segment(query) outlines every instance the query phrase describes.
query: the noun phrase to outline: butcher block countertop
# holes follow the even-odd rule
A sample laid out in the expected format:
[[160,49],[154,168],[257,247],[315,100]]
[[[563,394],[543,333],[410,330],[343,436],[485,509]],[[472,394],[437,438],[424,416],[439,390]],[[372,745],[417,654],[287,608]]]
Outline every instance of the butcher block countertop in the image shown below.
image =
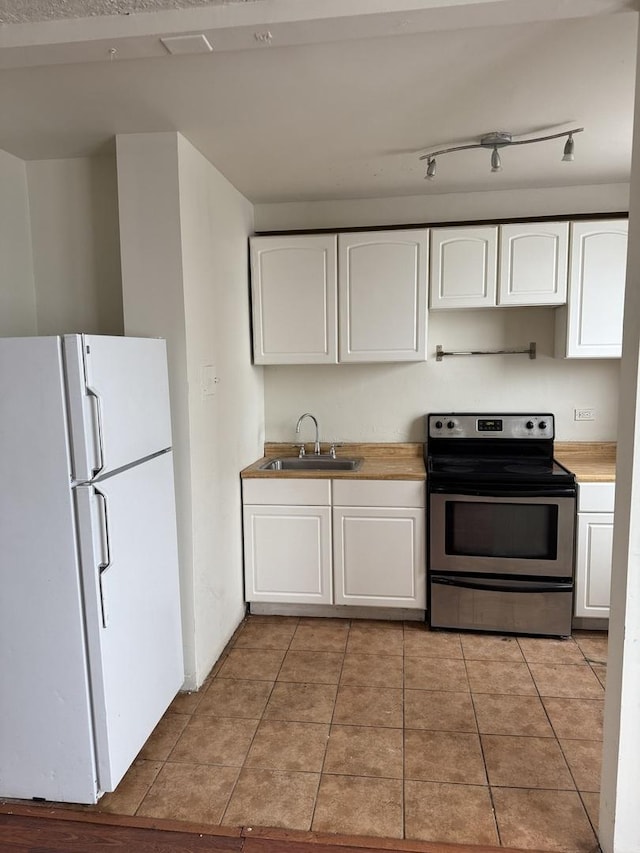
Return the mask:
[[616,444],[612,442],[555,442],[554,448],[556,460],[572,471],[576,475],[578,482],[615,482],[616,466]]
[[[241,471],[241,478],[324,479],[389,480],[426,480],[426,475],[423,457],[423,443],[346,443],[337,448],[337,457],[362,457],[364,462],[358,471],[320,471],[314,470],[292,471],[261,470],[261,466],[272,458],[297,456],[298,450],[290,443],[265,443],[264,456]],[[575,474],[579,482],[615,482],[616,446],[614,442],[554,442],[555,458]],[[306,444],[307,454],[313,454],[313,444]],[[327,453],[329,446],[323,443],[322,452]]]
[[[271,458],[297,456],[299,452],[291,443],[265,443],[264,451],[265,455],[241,472],[241,478],[334,479],[377,480],[426,480],[426,475],[423,457],[423,443],[346,443],[336,448],[336,457],[354,457],[363,458],[363,465],[357,471],[319,471],[315,470],[289,471],[260,470],[261,466]],[[313,443],[305,445],[307,454],[313,454]],[[322,442],[322,453],[328,452],[329,446]]]

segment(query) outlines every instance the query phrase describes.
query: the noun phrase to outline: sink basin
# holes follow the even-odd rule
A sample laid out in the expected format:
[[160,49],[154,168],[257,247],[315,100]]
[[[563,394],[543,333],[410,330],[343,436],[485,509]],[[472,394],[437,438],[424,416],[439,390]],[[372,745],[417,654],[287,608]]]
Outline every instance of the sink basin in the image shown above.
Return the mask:
[[356,458],[340,457],[334,458],[328,455],[309,455],[302,457],[284,457],[272,459],[262,465],[262,470],[286,471],[356,471],[362,466],[362,458]]

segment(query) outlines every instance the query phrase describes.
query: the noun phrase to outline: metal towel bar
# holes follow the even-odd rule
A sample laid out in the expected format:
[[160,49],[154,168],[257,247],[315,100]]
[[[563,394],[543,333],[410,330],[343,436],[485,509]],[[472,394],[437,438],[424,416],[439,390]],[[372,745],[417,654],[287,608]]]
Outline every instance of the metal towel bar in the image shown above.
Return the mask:
[[530,342],[528,349],[509,349],[495,350],[463,351],[444,351],[441,345],[436,345],[436,361],[442,361],[445,356],[465,356],[488,355],[519,354],[528,354],[530,359],[536,359],[536,342]]

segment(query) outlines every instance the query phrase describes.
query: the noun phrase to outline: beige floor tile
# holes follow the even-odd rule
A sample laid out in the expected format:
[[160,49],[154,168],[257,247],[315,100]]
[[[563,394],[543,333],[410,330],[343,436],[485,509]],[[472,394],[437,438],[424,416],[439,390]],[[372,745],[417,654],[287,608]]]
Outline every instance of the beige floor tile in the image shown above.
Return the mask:
[[402,780],[367,777],[338,776],[323,774],[318,794],[312,826],[312,831],[338,833],[393,838],[402,838],[403,832]]
[[602,743],[599,741],[560,739],[560,745],[579,791],[592,792],[599,792],[602,760]]
[[336,697],[337,685],[331,684],[276,682],[264,712],[264,719],[305,722],[330,723],[332,719]]
[[403,734],[401,729],[374,727],[346,726],[332,725],[323,769],[323,773],[353,776],[369,776],[401,779],[403,775]]
[[309,772],[321,772],[329,735],[329,725],[322,723],[290,722],[285,721],[262,721],[259,725],[243,766],[273,770]]
[[292,640],[290,648],[297,651],[323,651],[344,653],[349,632],[349,623],[339,624],[332,623],[326,624],[321,621],[317,625],[299,624]]
[[405,730],[405,779],[480,785],[487,784],[479,738],[477,734],[467,733],[413,730]]
[[404,638],[404,652],[406,657],[454,658],[461,659],[463,655],[460,637],[457,633],[433,631],[429,630],[427,626],[422,623],[405,623]]
[[140,758],[151,760],[165,761],[169,755],[190,719],[189,715],[167,712],[159,722],[139,754]]
[[350,630],[347,648],[347,653],[364,654],[397,655],[403,655],[403,631],[401,622],[398,628],[391,630],[387,628],[360,626],[356,622]]
[[405,688],[442,691],[454,691],[459,692],[470,690],[464,660],[427,658],[406,658],[405,663]]
[[605,695],[602,686],[588,665],[569,665],[537,664],[531,663],[530,669],[537,688],[541,696],[601,699]]
[[196,710],[196,715],[205,715],[230,718],[234,717],[254,719],[259,719],[266,705],[274,684],[272,681],[265,681],[216,678],[211,683]]
[[96,807],[97,811],[117,814],[134,815],[163,766],[162,761],[148,760],[137,758],[124,776],[114,792],[105,794],[99,801]]
[[481,660],[504,661],[523,662],[523,657],[517,639],[509,636],[498,636],[463,634],[461,640],[463,655],[466,660]]
[[468,660],[466,664],[471,691],[475,693],[484,693],[510,695],[537,695],[536,687],[526,663],[494,661],[482,661]]
[[241,766],[245,759],[258,725],[258,720],[216,718],[204,715],[192,717],[176,744],[170,755],[171,763],[210,764],[234,766]]
[[288,650],[278,676],[278,681],[302,683],[314,683],[337,684],[339,679],[344,657],[342,653],[332,652],[306,651],[298,651]]
[[250,680],[271,681],[275,680],[285,656],[284,650],[270,650],[233,648],[218,672],[217,678],[233,678],[243,680]]
[[584,664],[585,658],[580,648],[571,637],[565,640],[546,638],[531,638],[519,637],[518,641],[525,659],[529,663],[579,664]]
[[204,696],[207,688],[203,688],[196,692],[182,692],[178,693],[172,702],[168,710],[169,712],[179,714],[193,714],[198,705]]
[[314,806],[320,775],[311,773],[287,772],[250,768],[243,768],[222,821],[223,825],[242,826],[258,825],[303,830],[310,830]]
[[344,684],[352,686],[401,688],[403,683],[403,660],[402,656],[386,655],[352,654],[346,653],[340,681]]
[[596,832],[599,824],[600,794],[592,792],[580,792],[580,793],[585,809],[593,827]]
[[400,688],[355,687],[343,684],[339,687],[332,721],[337,724],[402,728],[403,724],[403,694]]
[[393,632],[404,632],[404,625],[403,621],[397,620],[385,620],[363,619],[351,619],[351,628],[358,630],[383,629]]
[[406,781],[405,786],[405,838],[462,844],[476,844],[499,845],[490,795],[488,787],[413,781]]
[[239,773],[239,767],[215,767],[203,765],[179,764],[168,762],[163,767],[137,811],[137,815],[151,817],[214,824],[219,824]]
[[578,699],[554,697],[544,697],[543,702],[557,738],[583,739],[588,740],[602,740],[603,734],[603,722],[604,700],[598,699]]
[[606,665],[607,661],[608,647],[608,637],[605,632],[600,636],[592,634],[588,636],[583,636],[578,633],[575,637],[575,641],[579,646],[588,662]]
[[477,728],[471,694],[467,692],[416,690],[406,689],[405,694],[405,704],[404,719],[406,728],[464,732],[476,732]]
[[249,648],[269,650],[287,650],[297,627],[295,623],[256,621],[249,619],[245,623],[242,629],[234,642],[234,648]]
[[556,791],[503,788],[493,788],[492,793],[502,846],[569,853],[594,853],[597,849],[595,837],[577,791]]
[[544,737],[553,737],[554,733],[549,722],[542,703],[538,696],[509,695],[474,693],[473,700],[478,726],[480,733],[493,734]]
[[604,689],[606,686],[606,679],[607,665],[591,664],[591,668],[601,684]]
[[538,788],[560,790],[574,790],[575,786],[566,764],[561,750],[555,738],[521,737],[498,735],[482,735],[482,745],[490,786],[526,788]]

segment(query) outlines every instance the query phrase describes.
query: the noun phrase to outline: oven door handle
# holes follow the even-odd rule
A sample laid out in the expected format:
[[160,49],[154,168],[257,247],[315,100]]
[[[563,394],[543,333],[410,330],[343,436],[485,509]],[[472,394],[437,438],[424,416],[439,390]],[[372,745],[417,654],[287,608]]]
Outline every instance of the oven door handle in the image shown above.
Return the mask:
[[471,487],[467,486],[457,487],[432,485],[428,487],[431,494],[455,496],[470,496],[506,498],[546,498],[550,497],[571,498],[576,498],[576,488],[571,486],[565,487],[517,490],[510,489],[506,490],[479,486]]
[[436,584],[484,591],[526,593],[572,592],[573,588],[573,584],[564,582],[556,583],[533,583],[529,584],[522,582],[516,586],[508,583],[502,584],[495,584],[483,583],[479,581],[448,578],[437,576],[431,576],[431,583]]

